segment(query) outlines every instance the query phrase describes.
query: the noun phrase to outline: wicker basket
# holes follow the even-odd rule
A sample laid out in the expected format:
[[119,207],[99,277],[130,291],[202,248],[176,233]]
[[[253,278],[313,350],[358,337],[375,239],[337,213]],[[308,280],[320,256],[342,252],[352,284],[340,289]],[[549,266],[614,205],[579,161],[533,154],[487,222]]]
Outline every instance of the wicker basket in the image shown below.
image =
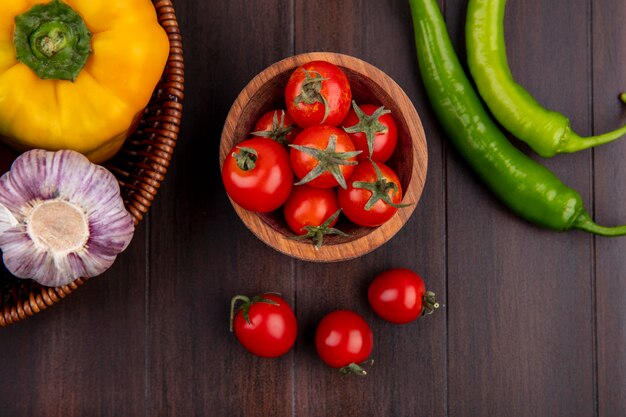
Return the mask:
[[[143,219],[151,204],[167,171],[177,140],[182,113],[182,105],[184,86],[184,69],[182,43],[174,8],[171,0],[153,0],[159,21],[168,35],[170,43],[170,54],[162,77],[147,107],[138,129],[126,142],[116,157],[105,165],[116,177],[120,184],[126,207],[133,217],[136,224]],[[20,280],[11,276],[6,272],[4,278],[0,278],[0,327],[15,323],[44,310],[69,295],[87,280],[81,278],[65,286],[54,288],[43,287],[30,280]]]

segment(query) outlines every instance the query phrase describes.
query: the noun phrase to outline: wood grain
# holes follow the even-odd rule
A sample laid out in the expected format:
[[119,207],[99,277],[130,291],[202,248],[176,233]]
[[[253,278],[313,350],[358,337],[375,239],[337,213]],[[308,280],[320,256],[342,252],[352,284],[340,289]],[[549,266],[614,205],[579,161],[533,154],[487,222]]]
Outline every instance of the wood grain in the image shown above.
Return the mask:
[[[598,417],[626,416],[626,324],[626,270],[623,259],[626,252],[626,239],[609,239],[597,238],[595,242],[595,304],[597,333],[597,376],[598,384],[597,413]],[[623,22],[626,17],[626,4],[603,0],[593,2],[592,14],[593,64],[593,121],[594,133],[602,133],[626,123],[626,112],[623,105],[617,98],[618,93],[626,90],[626,75],[623,70],[626,45]],[[595,214],[598,221],[607,224],[626,224],[626,142],[623,138],[619,141],[597,148],[594,152],[594,166]]]
[[[578,232],[560,234],[540,229],[515,216],[494,198],[469,170],[459,156],[451,151],[447,166],[449,365],[449,415],[456,417],[512,415],[517,416],[594,416],[593,318],[591,277],[593,238]],[[583,133],[589,133],[590,117],[587,106],[580,104],[590,102],[588,33],[590,21],[586,0],[563,2],[523,1],[506,3],[505,30],[508,55],[513,76],[544,105],[565,113],[572,119],[574,128]],[[589,152],[541,161],[551,169],[567,184],[581,192],[589,205],[592,169]],[[463,35],[466,1],[450,1],[446,2],[446,13],[457,50],[464,50]],[[567,30],[566,26],[580,28],[575,31]]]
[[332,236],[326,238],[322,247],[318,249],[308,241],[300,241],[289,239],[293,234],[286,223],[281,209],[271,213],[258,214],[244,209],[231,200],[237,213],[247,227],[264,242],[282,253],[303,260],[320,262],[341,261],[355,258],[371,252],[386,242],[400,230],[412,215],[419,201],[425,183],[428,158],[426,140],[421,121],[413,105],[402,89],[386,74],[365,61],[347,55],[324,52],[299,54],[280,61],[265,69],[251,80],[236,99],[226,119],[221,138],[220,151],[220,169],[236,144],[248,138],[257,120],[266,112],[278,108],[284,108],[284,90],[290,76],[300,66],[311,61],[326,61],[337,65],[347,76],[351,85],[353,99],[360,103],[374,103],[385,106],[395,118],[398,128],[398,142],[396,150],[387,164],[398,174],[404,194],[402,202],[411,206],[398,210],[389,221],[377,228],[358,227],[345,222],[337,227],[350,237]]
[[143,300],[146,291],[144,277],[146,273],[146,223],[141,223],[129,247],[106,273],[85,283],[78,292],[46,311],[0,330],[0,416],[62,416],[67,417],[144,415],[144,330],[146,323]]
[[238,0],[223,2],[180,1],[178,8],[186,22],[186,54],[190,57],[188,90],[196,93],[187,97],[191,115],[184,120],[185,139],[177,150],[181,156],[162,189],[150,220],[151,228],[149,261],[150,269],[146,309],[149,315],[147,326],[147,356],[146,415],[255,417],[260,416],[287,416],[292,414],[292,379],[294,350],[277,360],[259,359],[247,353],[228,330],[228,311],[231,297],[238,294],[251,295],[268,291],[278,292],[295,306],[291,260],[263,244],[246,229],[232,208],[222,187],[218,162],[220,133],[229,108],[245,84],[265,67],[292,53],[291,26],[292,9],[290,3],[275,0],[254,2]]

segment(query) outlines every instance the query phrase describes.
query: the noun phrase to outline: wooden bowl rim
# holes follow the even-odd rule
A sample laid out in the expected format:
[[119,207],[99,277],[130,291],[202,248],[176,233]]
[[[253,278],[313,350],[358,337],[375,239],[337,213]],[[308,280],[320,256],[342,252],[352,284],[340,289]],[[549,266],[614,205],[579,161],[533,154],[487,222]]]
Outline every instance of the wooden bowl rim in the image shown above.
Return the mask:
[[[343,54],[327,52],[310,52],[288,57],[269,66],[254,77],[243,89],[234,102],[227,116],[221,136],[220,149],[220,170],[226,157],[234,144],[234,133],[238,122],[246,106],[257,90],[256,86],[269,81],[288,70],[292,70],[307,62],[319,60],[330,62],[340,67],[344,67],[368,77],[372,81],[379,84],[377,79],[384,80],[392,91],[386,90],[402,110],[411,137],[413,163],[410,183],[404,192],[403,203],[411,203],[411,206],[398,210],[394,217],[368,234],[347,242],[322,247],[317,251],[311,243],[287,239],[269,225],[258,215],[242,208],[229,198],[236,212],[248,229],[263,242],[283,254],[302,260],[316,262],[333,262],[347,260],[362,256],[378,248],[391,239],[406,223],[413,213],[421,196],[425,184],[428,160],[426,138],[421,120],[413,104],[401,87],[390,77],[381,70],[361,59]],[[422,153],[418,155],[418,148],[423,149]]]

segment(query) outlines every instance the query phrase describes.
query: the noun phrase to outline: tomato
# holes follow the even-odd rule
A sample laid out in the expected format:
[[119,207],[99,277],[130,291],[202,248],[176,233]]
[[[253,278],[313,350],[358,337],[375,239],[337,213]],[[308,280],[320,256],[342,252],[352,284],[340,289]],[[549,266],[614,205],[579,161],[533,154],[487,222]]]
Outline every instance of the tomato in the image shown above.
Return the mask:
[[307,127],[322,124],[332,126],[338,126],[348,113],[352,96],[351,90],[348,79],[341,69],[331,63],[323,61],[313,61],[305,64],[296,69],[289,78],[285,92],[285,99],[288,113],[300,127]]
[[322,246],[324,236],[331,234],[347,235],[345,233],[333,228],[337,221],[340,211],[336,193],[333,189],[327,189],[315,188],[304,185],[294,186],[291,194],[283,208],[286,221],[289,226],[296,234],[302,236],[297,239],[311,239],[318,248]]
[[397,127],[394,119],[391,115],[389,110],[385,109],[384,106],[378,106],[371,104],[366,104],[359,106],[353,101],[353,108],[348,114],[342,125],[353,141],[357,150],[364,151],[357,157],[359,161],[364,161],[369,158],[376,162],[386,162],[392,155],[395,149],[397,142]]
[[368,300],[373,310],[382,318],[392,323],[401,324],[412,322],[422,315],[431,313],[440,306],[436,301],[434,292],[426,291],[424,282],[418,274],[408,269],[398,269],[388,270],[376,276],[368,288]]
[[[335,191],[331,189],[323,189],[315,188],[304,185],[294,186],[290,196],[283,207],[286,221],[290,228],[297,234],[301,235],[306,234],[305,226],[318,226],[324,222],[336,212],[340,209]],[[336,220],[330,226],[336,224]]]
[[356,155],[360,152],[355,150],[354,144],[345,132],[335,127],[327,126],[315,126],[304,129],[290,146],[290,161],[296,176],[301,179],[297,184],[306,184],[318,188],[331,188],[339,185],[346,188],[346,179],[350,177],[357,163]]
[[[235,296],[231,302],[231,329],[241,344],[250,352],[260,357],[271,358],[281,356],[291,349],[296,339],[297,333],[297,322],[293,311],[287,302],[281,297],[273,293],[267,293],[251,298],[243,296]],[[244,302],[235,311],[235,306],[240,301]]]
[[318,354],[325,363],[334,368],[342,368],[342,373],[353,372],[360,374],[366,374],[360,365],[367,361],[372,351],[373,345],[373,335],[369,325],[359,314],[348,310],[337,310],[326,315],[319,324],[316,331],[315,342]]
[[289,160],[289,154],[283,146],[268,138],[253,138],[244,141],[234,147],[224,161],[222,172],[222,179],[227,193],[234,202],[245,209],[257,212],[268,212],[279,208],[287,199],[292,189],[293,175]]
[[347,218],[358,225],[370,227],[376,227],[386,222],[397,212],[398,208],[406,206],[406,204],[399,204],[402,200],[402,189],[399,179],[392,169],[381,163],[373,163],[368,161],[359,163],[349,180],[347,189],[339,189],[338,194],[339,204]]
[[256,123],[252,135],[269,138],[281,144],[285,144],[292,143],[295,138],[301,130],[284,110],[271,110],[263,115]]

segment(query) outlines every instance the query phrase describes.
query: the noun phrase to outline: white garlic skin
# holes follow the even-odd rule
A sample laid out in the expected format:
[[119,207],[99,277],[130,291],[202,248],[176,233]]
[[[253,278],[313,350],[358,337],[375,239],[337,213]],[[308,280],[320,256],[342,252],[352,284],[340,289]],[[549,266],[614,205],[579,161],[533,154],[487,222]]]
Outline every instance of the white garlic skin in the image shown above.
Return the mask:
[[119,253],[126,249],[132,238],[134,231],[133,219],[124,206],[117,180],[108,170],[91,162],[80,153],[68,150],[53,152],[42,150],[32,150],[23,154],[15,160],[10,170],[0,178],[0,246],[6,268],[18,278],[33,279],[42,285],[54,287],[68,284],[80,277],[91,277],[101,274],[111,266]]

